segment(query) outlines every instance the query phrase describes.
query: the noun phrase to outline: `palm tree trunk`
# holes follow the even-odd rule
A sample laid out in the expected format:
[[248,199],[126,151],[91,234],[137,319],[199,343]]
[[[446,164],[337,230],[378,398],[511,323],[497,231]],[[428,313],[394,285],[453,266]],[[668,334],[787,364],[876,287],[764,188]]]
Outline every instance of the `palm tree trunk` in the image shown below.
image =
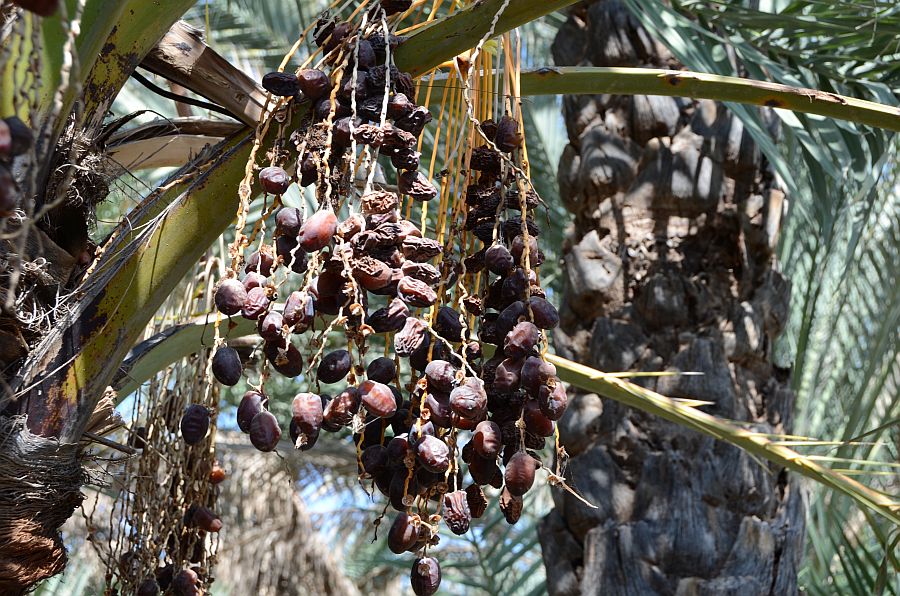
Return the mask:
[[[663,394],[710,401],[707,411],[726,418],[747,421],[755,431],[778,433],[790,432],[794,399],[787,382],[790,373],[771,364],[771,347],[786,322],[790,286],[778,270],[773,253],[784,201],[769,168],[738,120],[717,103],[645,96],[627,97],[603,95],[566,98],[564,109],[569,139],[559,165],[560,194],[575,218],[565,250],[567,286],[556,349],[561,355],[606,371],[696,371],[703,376],[644,378],[640,383]],[[796,480],[727,445],[591,395],[577,395],[560,427],[574,486],[599,509],[589,509],[564,492],[556,495],[556,507],[542,522],[540,531],[551,594],[796,594],[797,570],[804,543],[804,504]],[[557,36],[553,50],[557,65],[678,67],[671,55],[648,35],[617,0],[601,0],[577,6]]]

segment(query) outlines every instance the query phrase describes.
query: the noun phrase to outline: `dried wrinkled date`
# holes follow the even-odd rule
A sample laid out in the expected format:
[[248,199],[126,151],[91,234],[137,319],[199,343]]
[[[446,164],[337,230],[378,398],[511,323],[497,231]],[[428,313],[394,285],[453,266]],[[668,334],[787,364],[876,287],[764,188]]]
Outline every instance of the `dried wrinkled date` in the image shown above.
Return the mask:
[[422,174],[414,169],[402,172],[398,178],[398,187],[401,194],[406,194],[418,201],[429,201],[437,196],[438,192],[432,183]]
[[418,279],[407,276],[404,276],[399,280],[397,288],[397,294],[399,298],[411,306],[416,307],[426,307],[435,303],[437,299],[436,293],[428,284]]
[[466,492],[459,490],[444,495],[444,520],[449,528],[454,534],[459,535],[465,534],[469,529],[472,516],[468,503]]
[[481,487],[476,484],[472,484],[466,488],[466,499],[471,513],[471,517],[475,519],[481,518],[487,509],[488,503],[487,499]]
[[244,318],[256,321],[264,315],[268,309],[270,302],[267,289],[263,287],[256,287],[247,292],[247,297],[242,308],[241,313]]
[[294,74],[281,72],[272,72],[263,76],[262,83],[262,87],[274,95],[285,97],[293,97],[300,91],[300,87],[298,79]]
[[183,569],[173,576],[172,583],[172,590],[178,596],[198,596],[201,594],[200,581],[197,573],[190,569]]
[[399,197],[394,193],[381,191],[377,191],[362,196],[360,200],[362,211],[366,214],[380,214],[389,212],[397,208],[399,204]]
[[395,353],[401,357],[409,357],[418,349],[424,345],[428,336],[427,325],[422,321],[413,317],[408,317],[405,321],[404,326],[394,338],[394,343]]
[[512,495],[505,487],[501,494],[499,504],[502,511],[507,522],[512,525],[516,524],[520,519],[523,508],[523,500],[521,496]]

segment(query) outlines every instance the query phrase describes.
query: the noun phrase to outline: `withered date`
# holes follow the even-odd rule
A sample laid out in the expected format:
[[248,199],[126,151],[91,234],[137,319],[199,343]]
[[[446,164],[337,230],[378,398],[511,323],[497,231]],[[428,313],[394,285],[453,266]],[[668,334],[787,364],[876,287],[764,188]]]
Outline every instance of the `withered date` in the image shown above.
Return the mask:
[[361,197],[360,201],[363,213],[367,214],[384,214],[396,209],[399,204],[399,198],[395,193],[384,191],[375,191],[366,194]]
[[412,236],[407,236],[403,241],[401,249],[405,258],[417,262],[424,262],[439,255],[442,251],[441,246],[437,241],[432,239]]

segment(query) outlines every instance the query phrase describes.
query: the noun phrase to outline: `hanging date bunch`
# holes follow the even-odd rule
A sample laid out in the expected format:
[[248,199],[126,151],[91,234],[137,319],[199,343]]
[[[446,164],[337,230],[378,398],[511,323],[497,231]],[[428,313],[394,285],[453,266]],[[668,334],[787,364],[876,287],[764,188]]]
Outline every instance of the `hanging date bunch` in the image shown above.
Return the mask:
[[[416,594],[433,594],[441,582],[441,568],[434,554],[442,528],[461,536],[495,499],[509,524],[516,523],[542,462],[539,454],[566,408],[566,393],[553,365],[544,360],[548,332],[558,324],[558,314],[540,286],[540,230],[532,213],[541,201],[530,185],[516,96],[518,67],[504,68],[499,56],[480,54],[474,83],[431,90],[394,66],[393,55],[404,39],[394,34],[412,3],[407,0],[383,0],[351,21],[322,17],[309,35],[318,52],[297,72],[272,72],[262,79],[278,117],[263,124],[283,129],[278,145],[244,182],[230,269],[214,290],[219,319],[242,318],[257,322],[262,357],[261,371],[246,371],[238,352],[219,337],[210,370],[217,381],[231,387],[245,379],[250,387],[239,404],[236,423],[258,450],[274,451],[286,433],[297,450],[313,449],[322,432],[343,433],[357,448],[360,481],[381,493],[396,513],[386,539],[393,553],[415,553],[410,580]],[[269,409],[265,384],[271,371],[298,381],[289,420],[279,420]],[[294,183],[315,196],[315,210],[281,205],[283,196]],[[242,227],[253,195],[265,203],[263,220],[246,236]],[[425,98],[442,93],[441,105],[456,105],[434,120]],[[432,145],[446,150],[425,161],[419,150],[427,126]],[[497,82],[508,90],[499,102],[492,90]],[[505,37],[503,51],[514,52]]]

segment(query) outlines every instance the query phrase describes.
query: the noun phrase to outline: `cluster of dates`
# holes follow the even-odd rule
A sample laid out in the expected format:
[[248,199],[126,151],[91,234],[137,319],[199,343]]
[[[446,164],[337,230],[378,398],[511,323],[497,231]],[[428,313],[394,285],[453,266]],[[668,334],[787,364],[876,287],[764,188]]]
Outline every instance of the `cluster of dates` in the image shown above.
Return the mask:
[[25,153],[32,147],[34,140],[32,131],[17,117],[11,117],[0,120],[0,217],[9,217],[14,213],[19,201],[20,191],[11,171],[13,158]]
[[[300,152],[295,176],[275,165],[261,170],[258,181],[265,192],[281,196],[294,181],[302,187],[315,183],[322,206],[307,218],[296,208],[284,207],[275,213],[274,248],[265,245],[247,257],[242,279],[233,274],[217,285],[214,302],[220,314],[256,320],[265,356],[274,370],[293,379],[315,366],[316,393],[304,392],[294,396],[289,432],[293,445],[302,451],[314,447],[321,432],[351,432],[358,450],[360,479],[369,479],[398,512],[387,535],[393,553],[419,552],[410,579],[416,594],[434,594],[440,583],[442,570],[426,550],[437,543],[440,520],[455,534],[464,534],[489,505],[483,486],[501,489],[499,504],[509,524],[517,521],[541,463],[538,454],[567,406],[566,392],[553,366],[540,355],[545,332],[558,324],[557,310],[546,300],[535,273],[544,258],[535,241],[539,231],[527,212],[537,206],[537,195],[520,187],[506,167],[522,142],[516,121],[507,116],[480,126],[489,143],[473,151],[470,167],[477,178],[467,190],[465,226],[486,246],[458,262],[452,258],[454,241],[446,248],[400,215],[401,195],[428,202],[439,192],[419,170],[418,137],[431,118],[427,109],[411,102],[416,90],[409,75],[384,68],[385,38],[356,32],[345,22],[318,27],[315,38],[328,55],[347,56],[330,74],[312,69],[267,75],[262,83],[272,94],[310,105],[309,119],[291,137]],[[389,157],[397,172],[397,193],[381,187],[351,199],[359,208],[339,220],[336,204],[323,198],[323,185],[335,183],[353,142]],[[394,354],[356,363],[348,349],[333,350],[316,362],[316,355],[301,353],[290,337],[311,330],[318,316],[340,316],[348,338],[364,359],[367,338],[386,333]],[[283,432],[262,388],[246,392],[238,406],[237,423],[258,450],[275,451]],[[242,377],[242,363],[237,350],[223,345],[213,354],[212,373],[219,382],[233,387]],[[181,422],[186,442],[199,442],[206,434],[210,416],[203,406],[190,406]],[[281,266],[310,281],[287,295],[282,308],[276,310],[274,274]],[[484,289],[458,301],[456,309],[444,303],[459,280],[471,288],[477,275]],[[191,515],[209,526],[214,518],[201,510]],[[401,384],[405,361],[415,382]],[[401,8],[409,2],[382,2],[383,7]],[[439,268],[430,262],[443,254]]]

